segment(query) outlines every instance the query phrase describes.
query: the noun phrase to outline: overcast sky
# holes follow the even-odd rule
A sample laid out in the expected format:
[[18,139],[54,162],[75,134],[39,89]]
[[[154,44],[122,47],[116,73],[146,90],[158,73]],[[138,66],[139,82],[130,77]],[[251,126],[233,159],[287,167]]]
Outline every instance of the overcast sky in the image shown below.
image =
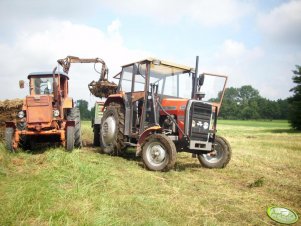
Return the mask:
[[[262,96],[274,100],[291,96],[289,89],[294,86],[291,79],[293,70],[296,64],[301,65],[301,0],[282,1],[278,0],[188,0],[143,0],[112,0],[108,1],[100,0],[88,0],[84,1],[70,0],[60,1],[54,0],[50,1],[30,0],[23,1],[11,0],[0,0],[0,62],[1,78],[0,87],[1,99],[24,97],[29,89],[19,90],[18,81],[26,78],[30,72],[39,71],[51,71],[56,65],[56,60],[70,55],[82,57],[99,57],[105,60],[112,76],[119,72],[121,65],[150,56],[194,67],[196,54],[200,56],[200,72],[220,73],[229,75],[229,86],[239,87],[243,85],[250,85],[259,90]],[[70,95],[77,99],[85,99],[92,102],[96,99],[89,94],[87,86],[90,81],[99,79],[93,69],[93,65],[72,65],[69,73],[71,90]]]

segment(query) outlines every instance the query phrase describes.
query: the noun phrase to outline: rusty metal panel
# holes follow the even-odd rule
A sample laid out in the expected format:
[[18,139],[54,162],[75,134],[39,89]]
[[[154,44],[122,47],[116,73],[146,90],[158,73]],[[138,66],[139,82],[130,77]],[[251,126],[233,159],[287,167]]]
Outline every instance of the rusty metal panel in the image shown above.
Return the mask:
[[36,95],[38,96],[29,96],[26,98],[26,102],[28,107],[41,106],[48,106],[50,101],[50,100],[49,96],[40,96]]
[[50,97],[48,96],[30,96],[26,98],[27,106],[27,122],[30,123],[36,123],[51,122],[53,113],[52,110],[52,102]]

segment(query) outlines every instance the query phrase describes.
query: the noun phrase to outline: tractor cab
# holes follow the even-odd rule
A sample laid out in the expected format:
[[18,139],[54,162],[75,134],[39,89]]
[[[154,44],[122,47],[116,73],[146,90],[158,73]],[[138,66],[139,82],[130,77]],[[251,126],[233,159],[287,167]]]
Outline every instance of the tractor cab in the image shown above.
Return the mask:
[[50,95],[54,96],[54,92],[55,92],[59,93],[57,94],[63,97],[67,97],[68,93],[68,83],[69,77],[64,73],[60,73],[52,74],[52,72],[34,72],[36,73],[31,73],[28,75],[30,91],[30,96],[39,95]]

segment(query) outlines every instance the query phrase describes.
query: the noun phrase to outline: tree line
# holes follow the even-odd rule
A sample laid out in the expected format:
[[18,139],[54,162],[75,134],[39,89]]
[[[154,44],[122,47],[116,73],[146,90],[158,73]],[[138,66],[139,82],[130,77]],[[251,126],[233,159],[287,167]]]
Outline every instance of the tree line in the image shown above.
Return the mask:
[[[225,119],[241,119],[245,120],[252,119],[287,119],[288,115],[288,99],[279,99],[276,101],[265,98],[260,95],[258,90],[249,85],[246,85],[239,88],[229,87],[231,88],[226,88],[224,95],[222,106],[220,112],[219,117]],[[219,101],[223,92],[218,93],[218,98],[212,99],[209,101]]]

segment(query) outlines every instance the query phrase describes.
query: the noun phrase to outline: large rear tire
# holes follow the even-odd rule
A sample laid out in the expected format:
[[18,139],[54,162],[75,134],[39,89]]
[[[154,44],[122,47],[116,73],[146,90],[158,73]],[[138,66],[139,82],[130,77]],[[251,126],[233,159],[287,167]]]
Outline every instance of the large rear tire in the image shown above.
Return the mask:
[[14,146],[13,148],[14,136],[14,128],[10,127],[7,127],[5,130],[5,146],[8,151],[13,152],[15,151]]
[[124,143],[124,127],[125,123],[124,114],[124,106],[121,104],[112,102],[108,107],[107,107],[105,111],[101,120],[100,137],[100,144],[103,152],[107,154],[118,155],[124,153],[124,150],[126,146]]
[[70,109],[69,114],[68,112],[67,120],[74,121],[75,121],[74,136],[74,146],[77,148],[81,148],[82,146],[82,139],[81,128],[80,113],[79,109],[75,107],[75,108]]
[[229,162],[231,158],[232,152],[231,147],[229,143],[225,138],[218,136],[216,136],[215,139],[214,147],[214,151],[211,152],[198,155],[198,158],[200,163],[203,167],[210,168],[224,168]]
[[142,145],[142,159],[145,165],[149,170],[154,171],[168,171],[174,167],[176,160],[176,149],[175,145],[171,139],[165,135],[161,134],[153,134],[146,138]]
[[75,133],[75,127],[71,126],[67,126],[66,131],[66,150],[70,152],[74,149],[75,142],[75,138],[74,133],[75,135],[74,131]]

